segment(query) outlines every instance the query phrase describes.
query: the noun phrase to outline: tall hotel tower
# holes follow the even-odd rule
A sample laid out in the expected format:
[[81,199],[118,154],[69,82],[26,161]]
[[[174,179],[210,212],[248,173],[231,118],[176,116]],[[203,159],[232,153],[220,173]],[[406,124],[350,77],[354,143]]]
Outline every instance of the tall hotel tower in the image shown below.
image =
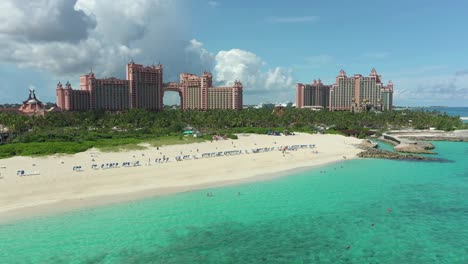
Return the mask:
[[330,86],[328,85],[324,85],[320,79],[319,80],[315,80],[310,84],[306,84],[298,83],[296,87],[296,107],[299,108],[326,109],[328,109],[329,104]]
[[165,90],[170,90],[179,92],[181,99],[181,108],[184,110],[200,110],[204,111],[214,109],[227,109],[238,110],[242,109],[243,97],[243,87],[241,81],[235,81],[233,86],[223,87],[212,87],[212,74],[208,72],[204,72],[202,76],[197,76],[190,73],[184,73],[180,74],[180,83],[172,82],[165,84]]
[[163,69],[161,63],[156,66],[146,67],[132,62],[127,64],[126,71],[127,80],[129,81],[130,99],[130,108],[141,108],[151,110],[161,110],[164,108],[163,103]]
[[393,84],[390,80],[386,86],[384,86],[381,79],[381,75],[378,75],[375,69],[372,70],[369,76],[365,77],[360,74],[355,74],[354,76],[348,77],[343,69],[336,78],[335,84],[329,86],[328,99],[328,103],[317,98],[325,98],[319,93],[327,87],[315,81],[310,85],[297,84],[296,91],[296,106],[299,108],[312,107],[316,107],[320,106],[331,111],[341,110],[342,111],[367,111],[371,109],[382,111],[388,111],[392,110],[393,98]]
[[73,90],[70,84],[67,81],[65,87],[59,82],[56,89],[58,107],[63,110],[76,111],[93,110],[122,111],[134,108],[141,108],[149,110],[163,110],[162,95],[162,77],[163,71],[161,65],[144,67],[142,65],[136,64],[133,61],[126,65],[127,80],[123,80],[114,78],[100,79],[95,78],[93,71],[86,75],[80,76],[80,90]]

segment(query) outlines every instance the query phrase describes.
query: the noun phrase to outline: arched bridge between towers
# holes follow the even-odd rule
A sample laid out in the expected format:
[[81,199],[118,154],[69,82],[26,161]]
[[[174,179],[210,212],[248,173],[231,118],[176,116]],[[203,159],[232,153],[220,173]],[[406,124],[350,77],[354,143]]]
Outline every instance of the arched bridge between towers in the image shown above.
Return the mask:
[[163,86],[163,96],[164,98],[164,94],[169,91],[176,92],[179,94],[180,99],[180,103],[181,109],[183,106],[184,88],[184,87],[182,84],[173,82],[168,82],[170,83],[165,83]]

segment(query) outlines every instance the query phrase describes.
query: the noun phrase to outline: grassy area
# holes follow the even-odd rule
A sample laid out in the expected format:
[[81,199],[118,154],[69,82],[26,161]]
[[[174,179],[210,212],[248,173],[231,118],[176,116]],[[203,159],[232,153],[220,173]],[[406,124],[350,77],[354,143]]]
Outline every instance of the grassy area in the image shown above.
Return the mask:
[[57,153],[72,154],[85,151],[93,146],[87,142],[33,142],[31,143],[17,143],[2,145],[0,147],[0,158],[6,158],[14,156],[35,156],[48,155]]
[[208,137],[201,138],[174,136],[163,136],[165,137],[145,138],[125,138],[103,139],[92,141],[66,142],[42,142],[20,143],[16,143],[0,145],[0,159],[16,156],[42,156],[60,153],[67,154],[73,154],[85,151],[94,147],[102,151],[109,152],[131,150],[141,150],[147,148],[141,143],[148,143],[152,146],[158,146],[182,144],[187,144],[206,141]]

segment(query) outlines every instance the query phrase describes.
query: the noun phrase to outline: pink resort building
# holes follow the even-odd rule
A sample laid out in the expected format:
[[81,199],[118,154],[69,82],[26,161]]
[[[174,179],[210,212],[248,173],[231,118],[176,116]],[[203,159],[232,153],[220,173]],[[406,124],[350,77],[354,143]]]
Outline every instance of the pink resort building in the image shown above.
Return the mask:
[[188,73],[180,74],[180,83],[172,82],[163,84],[163,70],[162,65],[143,66],[132,61],[126,65],[126,80],[116,79],[117,78],[96,79],[93,72],[80,77],[80,90],[74,90],[68,82],[64,86],[59,82],[56,89],[57,101],[58,107],[64,110],[73,111],[98,110],[115,111],[122,111],[135,108],[140,108],[149,110],[160,111],[164,109],[163,100],[164,92],[169,91],[174,91],[179,93],[181,100],[181,109],[186,110],[231,109],[235,110],[242,109],[242,84],[236,80],[234,86],[226,87],[212,87],[212,73],[205,72],[201,77]]
[[135,64],[133,61],[127,64],[126,69],[127,80],[124,80],[115,78],[97,79],[93,72],[80,76],[80,90],[74,90],[68,82],[64,86],[59,82],[56,89],[57,101],[58,107],[64,110],[73,111],[98,110],[115,111],[122,111],[134,108],[140,108],[159,111],[163,109],[162,98],[162,90],[163,86],[162,81],[162,65],[155,65],[144,67],[143,65]]
[[198,76],[188,73],[184,73],[180,74],[180,83],[172,82],[165,84],[164,91],[176,91],[179,93],[181,100],[181,108],[184,110],[200,110],[204,111],[214,109],[226,109],[237,110],[242,109],[243,99],[243,87],[241,81],[235,81],[233,86],[225,87],[212,87],[212,73],[204,72],[202,76]]
[[393,84],[390,80],[385,87],[382,81],[381,75],[378,75],[374,68],[368,77],[357,74],[348,77],[343,69],[336,78],[335,84],[328,86],[322,84],[320,80],[316,81],[309,85],[298,83],[296,87],[296,108],[312,108],[327,109],[331,111],[367,111],[372,109],[379,111],[388,111],[392,110],[393,98]]
[[324,109],[328,109],[329,105],[330,85],[324,85],[320,79],[319,80],[315,80],[310,84],[306,84],[298,83],[296,86],[296,108],[308,108],[320,110]]

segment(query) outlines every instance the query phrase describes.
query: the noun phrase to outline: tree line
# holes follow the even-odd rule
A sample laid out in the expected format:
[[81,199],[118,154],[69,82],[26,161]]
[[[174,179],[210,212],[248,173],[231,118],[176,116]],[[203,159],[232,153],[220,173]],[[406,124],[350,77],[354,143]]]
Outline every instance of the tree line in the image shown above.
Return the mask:
[[370,112],[356,113],[341,111],[332,112],[326,111],[313,111],[306,109],[284,108],[277,111],[269,109],[244,109],[239,111],[221,110],[214,110],[203,112],[194,111],[166,110],[162,112],[152,112],[139,109],[135,109],[120,113],[98,111],[76,112],[55,112],[42,116],[25,116],[14,113],[0,113],[0,124],[8,128],[12,135],[8,141],[13,142],[36,142],[93,140],[111,138],[152,137],[172,135],[180,135],[185,126],[191,126],[203,133],[231,132],[262,133],[269,129],[282,130],[287,129],[293,131],[313,132],[319,129],[328,129],[332,131],[354,130],[358,131],[398,129],[404,128],[427,129],[431,127],[446,131],[462,128],[463,124],[459,117],[453,117],[446,114],[434,111],[413,111],[409,110],[384,112],[380,113]]

